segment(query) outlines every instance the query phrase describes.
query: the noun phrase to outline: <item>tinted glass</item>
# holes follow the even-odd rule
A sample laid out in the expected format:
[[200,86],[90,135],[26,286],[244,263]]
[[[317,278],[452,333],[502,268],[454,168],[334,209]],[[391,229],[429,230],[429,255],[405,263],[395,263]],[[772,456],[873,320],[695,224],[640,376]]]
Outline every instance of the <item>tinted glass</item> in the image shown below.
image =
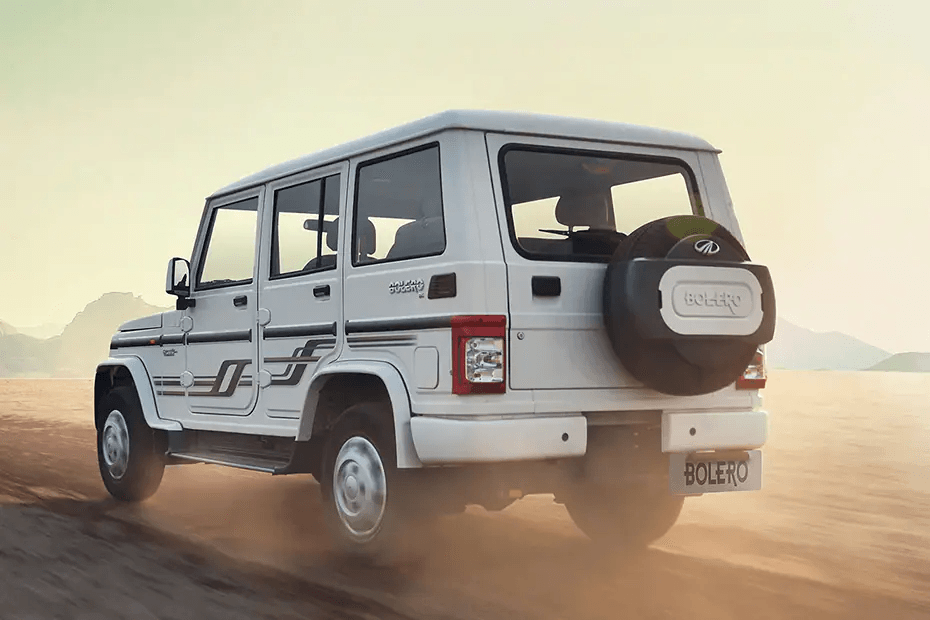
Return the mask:
[[281,189],[275,192],[273,241],[271,268],[271,277],[285,276],[325,269],[335,268],[338,248],[338,220],[340,179],[338,174],[328,177]]
[[696,213],[699,202],[693,188],[691,171],[681,162],[638,159],[627,156],[565,151],[512,148],[505,153],[502,164],[502,175],[512,237],[518,250],[528,257],[550,260],[607,260],[622,237],[644,224],[666,216]]
[[210,288],[248,282],[252,279],[254,263],[258,199],[255,197],[214,209],[204,257],[198,280],[198,288]]
[[389,260],[397,260],[441,254],[446,246],[441,189],[439,146],[434,146],[360,166],[358,171],[353,256],[353,263],[357,265]]

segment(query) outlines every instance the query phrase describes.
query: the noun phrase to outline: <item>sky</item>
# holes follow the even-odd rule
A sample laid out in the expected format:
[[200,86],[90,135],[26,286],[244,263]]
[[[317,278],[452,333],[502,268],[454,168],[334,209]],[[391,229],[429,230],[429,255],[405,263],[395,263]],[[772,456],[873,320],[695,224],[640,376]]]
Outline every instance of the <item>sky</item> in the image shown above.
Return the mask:
[[0,0],[0,182],[0,319],[20,327],[69,322],[88,303],[109,291],[130,291],[159,306],[172,303],[163,291],[166,262],[173,256],[189,256],[205,197],[221,186],[270,165],[449,108],[521,110],[651,125],[700,135],[722,150],[721,159],[749,252],[774,274],[779,315],[811,329],[844,331],[893,352],[930,349],[930,200],[930,38],[921,31],[930,16],[928,2],[782,0],[776,3],[597,0],[545,3],[517,0],[424,1],[198,0]]

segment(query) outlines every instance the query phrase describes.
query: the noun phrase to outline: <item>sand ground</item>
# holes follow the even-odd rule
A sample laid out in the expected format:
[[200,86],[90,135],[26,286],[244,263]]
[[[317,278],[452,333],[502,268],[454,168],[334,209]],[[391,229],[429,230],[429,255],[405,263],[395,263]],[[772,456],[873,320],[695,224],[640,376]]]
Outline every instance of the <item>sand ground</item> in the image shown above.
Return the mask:
[[442,520],[429,536],[430,553],[417,564],[389,570],[343,564],[331,555],[321,521],[317,486],[309,476],[277,477],[201,465],[169,468],[157,496],[139,506],[118,505],[107,498],[97,473],[91,412],[92,387],[90,381],[0,379],[0,618],[506,618],[930,618],[930,376],[886,373],[807,373],[774,371],[764,401],[772,416],[770,441],[765,450],[764,491],[689,498],[678,525],[642,557],[604,559],[571,522],[563,508],[544,495],[525,498],[499,514],[476,509]]

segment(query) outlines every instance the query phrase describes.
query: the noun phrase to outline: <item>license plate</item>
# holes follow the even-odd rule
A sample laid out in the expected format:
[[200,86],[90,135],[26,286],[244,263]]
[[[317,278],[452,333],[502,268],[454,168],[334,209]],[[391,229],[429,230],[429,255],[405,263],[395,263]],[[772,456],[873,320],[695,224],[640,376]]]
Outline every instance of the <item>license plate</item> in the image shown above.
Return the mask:
[[753,450],[743,452],[675,454],[670,454],[669,489],[671,494],[682,495],[760,490],[762,486],[762,450]]

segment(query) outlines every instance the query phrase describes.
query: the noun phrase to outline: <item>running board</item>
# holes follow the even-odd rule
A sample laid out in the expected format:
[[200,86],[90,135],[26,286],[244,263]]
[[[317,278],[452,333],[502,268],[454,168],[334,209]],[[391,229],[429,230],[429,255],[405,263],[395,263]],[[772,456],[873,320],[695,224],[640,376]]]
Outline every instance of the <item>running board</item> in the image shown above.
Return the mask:
[[277,459],[270,459],[258,457],[250,457],[239,455],[210,454],[168,453],[169,459],[178,459],[195,463],[203,463],[230,467],[274,474],[288,463]]
[[318,474],[322,445],[318,437],[308,441],[296,442],[292,438],[280,437],[262,437],[250,435],[208,431],[188,430],[168,433],[168,447],[166,454],[169,464],[205,463],[280,475],[309,473]]

